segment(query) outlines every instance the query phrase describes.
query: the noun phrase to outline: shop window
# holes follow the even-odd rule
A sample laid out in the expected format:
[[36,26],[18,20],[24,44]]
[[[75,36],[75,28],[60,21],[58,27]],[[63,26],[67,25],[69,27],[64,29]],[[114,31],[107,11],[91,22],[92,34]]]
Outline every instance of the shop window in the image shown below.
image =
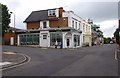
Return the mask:
[[78,35],[74,35],[74,45],[75,47],[80,45],[80,36]]
[[31,34],[27,35],[20,35],[20,44],[23,45],[39,45],[39,34]]
[[58,42],[58,44],[59,46],[61,42],[62,44],[62,33],[51,33],[50,36],[50,45],[53,46],[54,46],[56,41]]

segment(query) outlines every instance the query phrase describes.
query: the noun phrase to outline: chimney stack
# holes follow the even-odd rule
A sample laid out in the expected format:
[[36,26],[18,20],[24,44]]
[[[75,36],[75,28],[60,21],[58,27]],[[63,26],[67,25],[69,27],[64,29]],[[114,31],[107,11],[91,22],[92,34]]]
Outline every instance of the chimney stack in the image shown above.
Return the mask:
[[63,7],[59,7],[59,17],[62,17]]

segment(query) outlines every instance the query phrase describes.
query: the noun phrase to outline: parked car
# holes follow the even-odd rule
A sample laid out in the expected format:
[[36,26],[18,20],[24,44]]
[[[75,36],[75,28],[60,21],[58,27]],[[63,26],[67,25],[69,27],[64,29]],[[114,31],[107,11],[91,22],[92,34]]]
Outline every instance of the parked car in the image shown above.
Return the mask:
[[110,41],[110,44],[113,44],[113,41]]

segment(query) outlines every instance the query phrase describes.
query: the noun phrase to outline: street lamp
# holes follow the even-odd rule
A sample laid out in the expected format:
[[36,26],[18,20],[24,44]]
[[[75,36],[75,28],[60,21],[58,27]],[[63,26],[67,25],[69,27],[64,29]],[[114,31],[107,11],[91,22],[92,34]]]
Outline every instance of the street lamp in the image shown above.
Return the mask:
[[14,30],[15,28],[15,13],[11,12],[9,13],[14,14]]
[[[15,23],[15,13],[11,12],[9,13],[14,14],[14,31],[11,31],[15,33],[13,34],[16,34]],[[14,46],[16,42],[16,37],[15,39],[16,36],[14,36]]]

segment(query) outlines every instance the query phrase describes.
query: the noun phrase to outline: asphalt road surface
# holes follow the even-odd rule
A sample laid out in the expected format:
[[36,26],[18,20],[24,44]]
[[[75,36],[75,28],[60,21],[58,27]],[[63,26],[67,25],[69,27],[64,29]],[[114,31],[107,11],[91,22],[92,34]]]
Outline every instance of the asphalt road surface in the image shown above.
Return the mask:
[[115,61],[114,54],[114,53],[116,49],[116,45],[114,44],[110,44],[106,45],[102,45],[89,47],[80,47],[82,48],[71,50],[73,49],[43,49],[39,48],[21,47],[7,46],[3,46],[3,51],[12,51],[22,53],[27,55],[31,57],[31,58],[30,62],[29,62],[24,65],[14,68],[6,70],[2,72],[3,76],[118,76],[118,63],[116,59]]

